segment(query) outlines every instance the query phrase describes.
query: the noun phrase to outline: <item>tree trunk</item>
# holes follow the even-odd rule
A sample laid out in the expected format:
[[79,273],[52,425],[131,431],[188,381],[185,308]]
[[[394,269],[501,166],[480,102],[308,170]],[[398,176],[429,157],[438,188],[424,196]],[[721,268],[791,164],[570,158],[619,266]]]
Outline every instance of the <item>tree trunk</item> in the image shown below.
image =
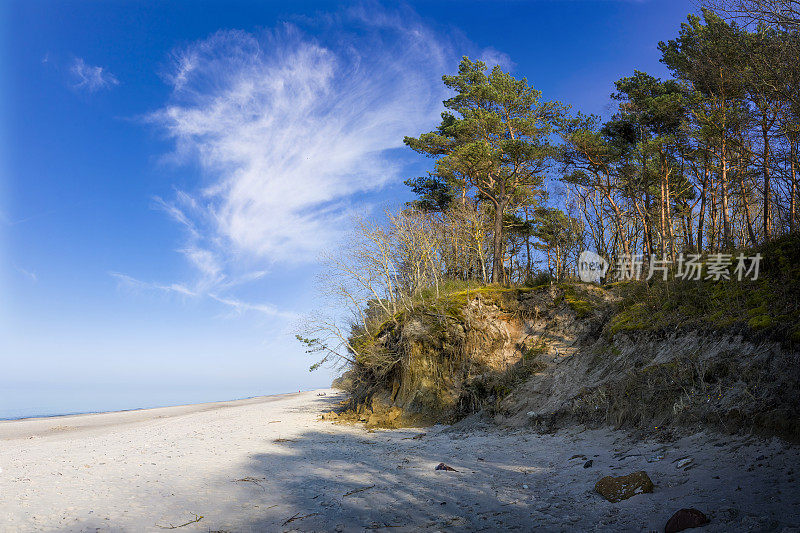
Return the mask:
[[723,247],[727,249],[732,249],[733,247],[729,206],[729,199],[727,158],[725,153],[726,147],[723,141],[722,152],[720,157],[721,167],[721,191],[723,226]]
[[670,258],[673,262],[675,259],[675,247],[676,241],[673,229],[673,218],[671,206],[671,202],[670,179],[669,181],[670,173],[665,160],[665,176],[664,180],[665,194],[665,210],[666,208],[665,216],[667,225],[670,251]]
[[768,125],[762,121],[763,153],[763,159],[762,163],[763,171],[763,185],[764,189],[763,196],[763,228],[764,240],[767,241],[771,238],[771,219],[770,204],[771,200],[770,185],[770,168],[769,164],[770,154],[770,147],[768,133]]
[[748,199],[748,196],[742,173],[740,171],[739,175],[741,188],[742,188],[742,194],[741,194],[745,215],[749,239],[754,246],[757,242],[753,227],[751,216],[750,203]]
[[693,220],[692,211],[692,207],[684,200],[682,204],[682,208],[683,212],[680,218],[683,226],[684,244],[682,251],[690,251],[694,249],[694,241],[692,221]]
[[796,179],[797,139],[795,135],[791,135],[790,138],[790,160],[791,174],[790,197],[790,231],[794,232],[796,228],[796,194],[797,196]]
[[526,232],[526,237],[525,241],[526,247],[526,279],[532,279],[531,264],[530,241],[529,220],[528,209],[527,205],[524,209],[525,216]]
[[649,193],[646,186],[645,188],[645,200],[644,207],[645,225],[648,229],[647,230],[648,248],[648,252],[651,257],[654,252],[653,230],[650,218],[651,202]]
[[652,243],[650,235],[650,229],[648,226],[648,221],[646,215],[643,211],[638,201],[634,197],[633,202],[634,206],[639,216],[642,221],[643,227],[643,236],[644,246],[648,260],[652,257],[653,251],[652,247]]
[[711,252],[717,252],[718,244],[719,229],[721,225],[719,222],[719,205],[717,189],[718,184],[714,183],[712,188],[711,207],[710,213],[711,215],[711,221],[710,219],[711,227],[709,233],[709,248]]
[[[507,201],[503,198],[502,200],[495,203],[494,235],[493,236],[493,252],[492,283],[502,283],[503,277],[503,255],[504,251],[503,242],[503,216]],[[500,188],[503,188],[502,179]]]
[[704,163],[704,175],[701,187],[701,200],[697,232],[697,254],[702,253],[705,217],[707,197],[707,189],[709,178],[710,170],[708,162],[708,155],[706,152],[706,157]]
[[665,177],[663,173],[663,163],[662,166],[662,172],[660,182],[660,203],[659,207],[660,211],[660,227],[659,229],[660,243],[659,247],[662,260],[666,255],[666,236],[665,232],[666,224],[666,198]]

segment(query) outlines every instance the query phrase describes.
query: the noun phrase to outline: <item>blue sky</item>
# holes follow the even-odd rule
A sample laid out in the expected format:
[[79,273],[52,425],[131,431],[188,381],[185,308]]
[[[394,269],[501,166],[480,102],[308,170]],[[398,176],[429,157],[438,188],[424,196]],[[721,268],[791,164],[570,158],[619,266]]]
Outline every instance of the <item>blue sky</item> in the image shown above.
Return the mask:
[[439,77],[454,70],[461,55],[482,58],[527,78],[548,99],[557,99],[585,112],[607,114],[613,82],[637,69],[665,77],[656,44],[673,37],[693,5],[688,1],[647,1],[413,2],[402,4],[307,2],[5,2],[2,7],[0,201],[0,349],[2,356],[0,416],[125,408],[231,398],[327,386],[332,370],[308,373],[309,360],[292,336],[298,319],[315,307],[316,257],[335,246],[353,213],[374,212],[410,199],[402,180],[423,173],[426,162],[402,147],[402,137],[433,129],[445,94]]

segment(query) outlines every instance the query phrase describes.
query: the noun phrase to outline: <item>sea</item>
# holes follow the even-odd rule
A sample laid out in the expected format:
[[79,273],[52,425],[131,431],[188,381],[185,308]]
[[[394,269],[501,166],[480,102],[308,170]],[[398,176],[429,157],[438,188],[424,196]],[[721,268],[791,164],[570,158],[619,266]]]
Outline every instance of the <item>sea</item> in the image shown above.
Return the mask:
[[59,385],[24,384],[4,385],[0,382],[0,420],[6,420],[140,409],[232,400],[290,392],[297,392],[298,389],[291,390],[288,386],[283,390],[253,386],[227,386],[215,387],[204,383],[202,387],[188,385],[162,386],[126,385],[97,383],[77,385]]

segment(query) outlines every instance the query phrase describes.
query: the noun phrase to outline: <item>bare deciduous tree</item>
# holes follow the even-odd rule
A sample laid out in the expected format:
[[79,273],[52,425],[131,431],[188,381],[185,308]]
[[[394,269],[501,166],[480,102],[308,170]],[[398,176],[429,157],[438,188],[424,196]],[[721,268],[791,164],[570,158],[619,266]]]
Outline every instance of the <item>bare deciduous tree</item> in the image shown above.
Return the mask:
[[790,30],[800,29],[800,0],[704,0],[701,5],[729,18],[748,24],[755,24],[762,23],[773,27]]

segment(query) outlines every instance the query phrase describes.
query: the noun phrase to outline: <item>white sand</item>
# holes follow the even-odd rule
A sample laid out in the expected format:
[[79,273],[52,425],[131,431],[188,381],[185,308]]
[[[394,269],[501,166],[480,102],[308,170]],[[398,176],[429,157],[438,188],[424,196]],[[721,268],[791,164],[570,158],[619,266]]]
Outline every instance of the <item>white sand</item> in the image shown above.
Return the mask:
[[[180,527],[177,531],[362,531],[366,529],[454,531],[512,529],[548,531],[661,531],[675,509],[695,506],[713,519],[702,531],[780,531],[800,523],[800,449],[779,442],[701,434],[667,445],[651,442],[633,443],[623,432],[573,430],[555,435],[472,427],[367,432],[362,428],[317,421],[319,411],[328,410],[340,396],[330,391],[323,397],[311,392],[222,403],[127,412],[0,422],[0,531],[163,531],[162,527],[180,526],[202,515],[201,521]],[[655,491],[612,505],[593,492],[593,485],[602,475],[628,473],[645,469],[656,484]],[[460,471],[436,472],[433,466],[443,461]],[[686,470],[676,468],[677,461],[689,455],[693,460]],[[585,470],[583,458],[569,459],[580,453],[595,463]],[[421,439],[409,438],[423,431],[428,433]]]

